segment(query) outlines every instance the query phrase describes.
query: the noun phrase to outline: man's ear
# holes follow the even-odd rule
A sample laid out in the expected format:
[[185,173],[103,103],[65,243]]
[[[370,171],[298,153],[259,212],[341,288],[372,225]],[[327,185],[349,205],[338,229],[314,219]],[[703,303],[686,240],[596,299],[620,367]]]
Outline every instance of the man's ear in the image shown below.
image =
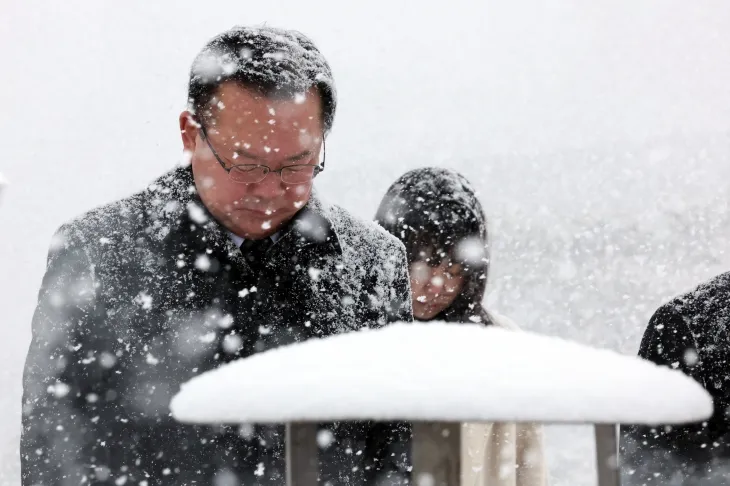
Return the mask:
[[179,124],[184,150],[191,152],[195,152],[197,138],[199,129],[199,125],[195,120],[192,114],[187,109],[179,115]]

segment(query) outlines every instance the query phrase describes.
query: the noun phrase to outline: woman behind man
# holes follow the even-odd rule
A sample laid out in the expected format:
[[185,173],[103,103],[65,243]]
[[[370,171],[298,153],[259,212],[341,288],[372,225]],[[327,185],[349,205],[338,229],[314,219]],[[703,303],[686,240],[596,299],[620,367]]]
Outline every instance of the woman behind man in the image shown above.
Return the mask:
[[[510,320],[487,311],[482,304],[486,287],[489,264],[487,224],[485,214],[472,186],[463,176],[451,170],[439,168],[421,168],[406,173],[389,188],[376,214],[376,221],[385,229],[403,242],[409,259],[414,316],[417,320],[468,323],[479,323],[512,329],[518,329]],[[462,449],[462,484],[472,486],[544,486],[546,482],[543,448],[542,427],[532,424],[490,423],[486,424],[467,424],[463,430]]]

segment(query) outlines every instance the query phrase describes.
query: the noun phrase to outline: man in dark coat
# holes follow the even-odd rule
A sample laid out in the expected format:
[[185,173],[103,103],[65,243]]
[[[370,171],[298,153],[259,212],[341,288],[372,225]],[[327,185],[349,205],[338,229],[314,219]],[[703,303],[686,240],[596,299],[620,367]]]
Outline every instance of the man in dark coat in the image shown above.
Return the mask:
[[[133,484],[138,485],[284,484],[283,427],[275,425],[188,426],[173,422],[167,406],[183,382],[223,363],[292,342],[413,319],[404,245],[372,223],[358,221],[341,208],[324,204],[312,190],[312,179],[324,168],[323,145],[334,116],[335,94],[329,67],[312,43],[300,33],[273,28],[241,28],[229,30],[212,40],[196,59],[191,73],[189,109],[180,116],[181,135],[191,161],[166,174],[139,193],[90,212],[62,227],[54,238],[33,322],[33,336],[25,368],[21,449],[23,485]],[[393,460],[381,453],[398,431],[386,425],[329,425],[335,440],[322,454],[322,479],[341,485],[361,482]]]
[[723,274],[660,307],[652,317],[641,343],[639,355],[655,363],[680,370],[700,383],[714,399],[714,413],[708,422],[673,426],[622,426],[621,449],[622,480],[624,485],[693,485],[726,484],[730,475],[730,424],[729,420],[730,392],[730,335],[727,328],[730,323],[730,274]]

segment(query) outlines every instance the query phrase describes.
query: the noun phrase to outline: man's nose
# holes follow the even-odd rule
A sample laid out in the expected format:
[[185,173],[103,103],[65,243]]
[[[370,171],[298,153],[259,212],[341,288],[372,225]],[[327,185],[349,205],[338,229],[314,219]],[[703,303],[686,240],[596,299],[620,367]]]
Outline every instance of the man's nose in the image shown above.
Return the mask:
[[260,199],[268,200],[283,196],[286,193],[287,187],[282,181],[279,173],[269,172],[262,181],[250,185],[251,190],[250,193],[255,196],[262,198]]

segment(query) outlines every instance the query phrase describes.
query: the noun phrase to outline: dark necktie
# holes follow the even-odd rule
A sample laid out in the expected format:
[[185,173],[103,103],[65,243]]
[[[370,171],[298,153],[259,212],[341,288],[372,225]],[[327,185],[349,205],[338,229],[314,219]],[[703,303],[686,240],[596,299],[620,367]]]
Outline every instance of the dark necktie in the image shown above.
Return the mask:
[[270,237],[257,240],[252,240],[248,239],[243,242],[240,249],[252,269],[256,274],[260,273],[263,268],[266,260],[266,253],[273,244]]

